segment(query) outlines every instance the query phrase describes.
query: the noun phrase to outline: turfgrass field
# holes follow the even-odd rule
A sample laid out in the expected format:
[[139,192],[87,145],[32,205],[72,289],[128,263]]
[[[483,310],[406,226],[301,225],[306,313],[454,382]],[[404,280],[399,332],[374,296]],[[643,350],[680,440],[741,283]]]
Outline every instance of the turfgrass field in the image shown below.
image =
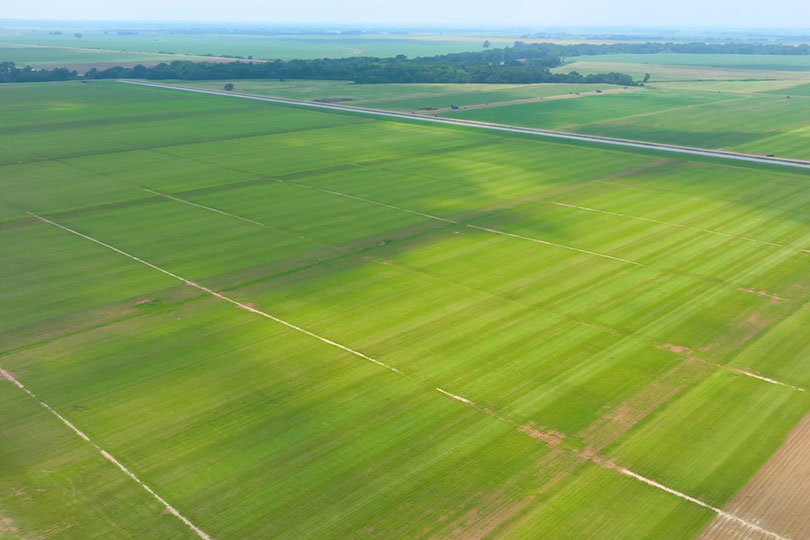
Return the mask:
[[617,71],[631,74],[639,79],[646,73],[650,73],[652,82],[695,80],[735,80],[739,81],[754,80],[792,79],[805,78],[810,67],[810,56],[802,55],[759,55],[737,54],[687,54],[660,53],[656,54],[621,54],[571,57],[567,63],[555,70],[567,72],[573,70],[583,73]]
[[[256,59],[289,59],[361,56],[391,57],[401,54],[413,57],[481,50],[483,42],[488,39],[494,46],[510,46],[517,37],[450,35],[419,35],[377,34],[353,35],[266,35],[244,34],[181,34],[141,30],[134,34],[119,35],[115,32],[105,32],[80,28],[63,28],[63,35],[50,35],[46,29],[24,30],[0,27],[0,41],[27,48],[26,55],[41,64],[48,56],[38,54],[38,47],[61,48],[86,48],[89,54],[94,49],[114,50],[123,53],[156,53],[163,52],[191,55],[212,55],[252,56]],[[74,38],[74,32],[82,33],[82,38]]]
[[[283,81],[273,80],[195,81],[176,80],[167,82],[177,85],[221,91],[228,82],[234,84],[234,92],[302,100],[342,97],[352,98],[346,105],[361,105],[394,111],[414,111],[429,109],[448,109],[451,105],[470,106],[575,94],[594,91],[597,86],[590,84],[547,83],[533,84],[426,84],[418,83],[358,84],[348,81],[288,80]],[[598,85],[600,89],[616,89],[620,88],[613,85]]]
[[19,66],[30,66],[36,68],[42,68],[63,67],[83,73],[93,67],[102,68],[120,65],[134,65],[139,64],[149,65],[177,60],[190,60],[195,61],[212,60],[207,57],[107,50],[99,50],[66,46],[56,47],[14,45],[0,42],[0,60],[13,62]]
[[796,98],[786,99],[794,91],[785,89],[768,93],[713,92],[685,89],[653,88],[640,92],[595,96],[582,99],[536,102],[470,110],[447,111],[443,114],[451,117],[638,140],[708,148],[718,148],[806,159],[810,159],[810,101],[796,92]]
[[[806,325],[810,295],[810,175],[797,171],[485,132],[103,82],[0,86],[0,280],[0,367],[37,397],[0,379],[0,524],[11,538],[467,538],[695,538],[779,446],[782,438],[809,410]],[[102,449],[203,533],[196,534],[98,450]]]

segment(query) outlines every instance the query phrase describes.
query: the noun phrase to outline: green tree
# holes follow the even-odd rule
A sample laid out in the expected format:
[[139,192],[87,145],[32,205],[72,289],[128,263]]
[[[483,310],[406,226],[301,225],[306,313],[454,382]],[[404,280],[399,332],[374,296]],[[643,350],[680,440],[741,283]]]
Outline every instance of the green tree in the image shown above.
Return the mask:
[[228,83],[224,85],[224,89],[227,91],[231,91],[234,89],[234,85],[232,83]]

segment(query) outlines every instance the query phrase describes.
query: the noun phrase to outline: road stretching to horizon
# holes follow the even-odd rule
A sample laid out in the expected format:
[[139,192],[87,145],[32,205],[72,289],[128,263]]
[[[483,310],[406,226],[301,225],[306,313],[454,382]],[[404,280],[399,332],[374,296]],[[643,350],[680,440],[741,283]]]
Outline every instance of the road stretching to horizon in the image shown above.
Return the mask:
[[788,166],[810,170],[810,161],[797,159],[751,154],[722,150],[715,150],[659,143],[572,133],[474,121],[424,115],[420,114],[389,111],[380,109],[306,101],[241,93],[231,91],[203,89],[169,84],[118,79],[117,82],[170,89],[204,94],[215,95],[332,110],[353,112],[372,115],[406,119],[434,123],[454,125],[554,138],[598,143],[708,157],[731,160]]

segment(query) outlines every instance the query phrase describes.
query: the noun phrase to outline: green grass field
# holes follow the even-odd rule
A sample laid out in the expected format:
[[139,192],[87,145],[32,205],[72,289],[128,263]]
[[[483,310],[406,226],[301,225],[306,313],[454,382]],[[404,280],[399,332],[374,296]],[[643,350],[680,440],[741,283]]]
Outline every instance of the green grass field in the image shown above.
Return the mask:
[[153,64],[178,60],[189,60],[200,61],[208,59],[202,57],[136,52],[130,52],[106,50],[96,50],[84,48],[38,46],[34,47],[18,46],[0,43],[0,60],[13,62],[19,66],[29,66],[37,68],[64,67],[81,72],[85,71],[91,67],[103,68],[118,65]]
[[[232,82],[235,92],[303,100],[336,97],[347,97],[352,99],[347,105],[367,105],[371,107],[399,111],[414,111],[426,108],[448,108],[453,104],[463,106],[565,95],[580,92],[593,92],[596,87],[591,84],[443,84],[398,83],[369,85],[343,81],[289,80],[282,81],[270,80],[198,81],[174,80],[169,82],[176,85],[217,90],[222,90],[225,83]],[[619,88],[612,85],[600,85],[599,88],[610,89]]]
[[[144,482],[195,525],[217,540],[251,538],[693,538],[716,514],[705,508],[619,472],[617,465],[722,508],[774,451],[790,428],[810,410],[808,387],[806,328],[810,295],[810,175],[805,172],[396,120],[103,82],[0,86],[0,366]],[[0,382],[0,518],[2,538],[198,538],[144,490],[12,382]],[[240,307],[166,273],[221,293]],[[773,378],[786,385],[773,384],[729,368]],[[259,310],[301,330],[249,311]],[[42,221],[29,211],[83,236]]]
[[654,88],[643,91],[617,95],[590,96],[586,98],[511,105],[482,109],[451,111],[444,114],[450,117],[638,140],[708,148],[718,148],[806,159],[810,159],[810,103],[806,98],[786,99],[787,90],[771,93],[710,92],[684,89]]
[[810,56],[800,55],[756,55],[734,54],[618,54],[574,57],[566,59],[566,63],[555,70],[566,72],[574,70],[584,74],[617,71],[630,74],[639,79],[649,72],[652,82],[689,81],[762,81],[784,79],[806,79],[810,70]]
[[[46,30],[0,29],[0,41],[14,45],[21,50],[13,51],[21,58],[44,65],[54,55],[53,48],[86,48],[85,54],[93,54],[93,49],[119,51],[123,53],[155,53],[164,52],[189,55],[211,54],[215,55],[252,56],[256,59],[287,59],[360,56],[392,57],[401,54],[413,57],[480,50],[485,39],[497,46],[510,46],[516,38],[460,35],[406,35],[384,34],[350,35],[293,35],[177,34],[162,32],[141,31],[134,35],[121,35],[78,28],[74,31],[82,33],[82,38],[75,38],[73,29],[66,29],[62,35],[49,35]],[[95,51],[100,61],[105,58],[103,51]]]

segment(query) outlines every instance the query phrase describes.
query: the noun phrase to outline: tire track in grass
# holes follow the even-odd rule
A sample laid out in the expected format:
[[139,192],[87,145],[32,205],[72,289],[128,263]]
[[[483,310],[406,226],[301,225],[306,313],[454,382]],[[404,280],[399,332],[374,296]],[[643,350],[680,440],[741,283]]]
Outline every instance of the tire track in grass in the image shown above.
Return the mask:
[[[369,356],[361,352],[310,331],[217,292],[95,238],[30,212],[25,213],[45,223],[92,242],[207,293],[212,296],[234,305],[239,308],[261,316],[386,369],[466,406],[473,407],[486,414],[517,429],[528,436],[541,441],[550,447],[557,447],[562,442],[561,438],[532,429],[498,411],[484,407],[465,397],[432,385],[427,381]],[[697,505],[713,511],[719,516],[733,521],[777,540],[790,540],[681,492],[618,465],[596,454],[592,454],[571,449],[581,458],[586,459],[604,468],[616,471],[643,483]],[[209,536],[190,522],[141,481],[112,456],[96,445],[82,432],[48,405],[40,400],[6,371],[0,369],[0,375],[14,383],[58,418],[76,434],[97,448],[101,454],[138,483],[158,500],[174,515],[193,530],[202,540],[213,540]]]
[[137,476],[128,469],[117,459],[94,442],[84,433],[68,420],[43,401],[8,372],[0,368],[0,378],[7,380],[16,386],[57,418],[66,426],[78,436],[96,449],[104,458],[110,462],[139,485],[155,499],[162,504],[167,512],[174,516],[194,532],[197,536],[203,540],[212,540],[212,537],[196,526],[146,484],[141,481]]

